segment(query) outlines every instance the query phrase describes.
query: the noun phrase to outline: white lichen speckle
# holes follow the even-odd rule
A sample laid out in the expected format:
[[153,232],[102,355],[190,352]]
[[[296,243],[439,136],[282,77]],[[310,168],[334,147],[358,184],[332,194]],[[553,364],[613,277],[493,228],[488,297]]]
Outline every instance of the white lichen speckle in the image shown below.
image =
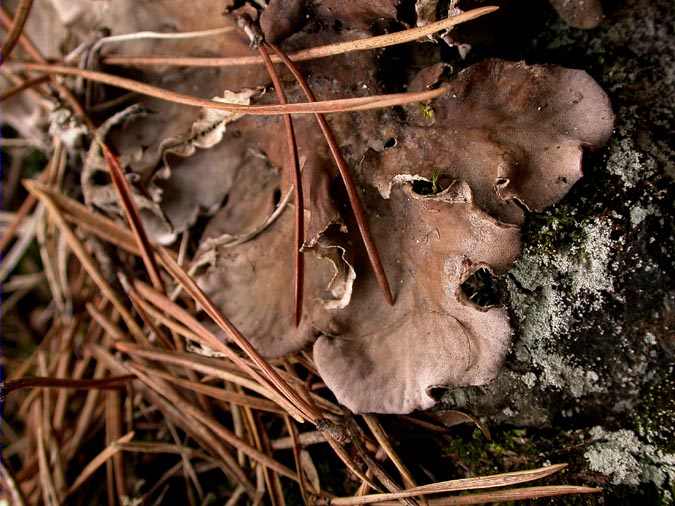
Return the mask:
[[621,430],[613,432],[609,432],[598,426],[591,429],[590,435],[596,442],[586,451],[584,455],[590,469],[608,476],[614,485],[622,485],[637,486],[643,482],[653,482],[657,487],[662,488],[675,483],[675,455],[664,453],[652,445],[641,442],[634,432],[629,430]]
[[[568,391],[575,397],[604,391],[596,371],[580,367],[565,356],[557,352],[560,337],[568,333],[573,311],[580,308],[593,310],[602,308],[603,298],[613,292],[612,254],[621,243],[611,238],[613,223],[610,217],[590,219],[583,226],[582,233],[570,246],[543,254],[540,250],[526,251],[510,273],[519,285],[511,291],[513,306],[521,325],[521,340],[516,346],[515,352],[518,357],[529,356],[532,363],[540,372],[539,381],[542,387]],[[520,379],[530,388],[535,385],[536,376],[530,372]],[[539,293],[534,303],[530,295],[524,295],[520,288]],[[561,288],[564,284],[571,299],[563,299]]]
[[633,141],[628,136],[614,142],[611,150],[611,154],[607,162],[607,171],[621,179],[625,188],[628,189],[633,187],[640,181],[654,174],[656,170],[656,162],[635,148]]

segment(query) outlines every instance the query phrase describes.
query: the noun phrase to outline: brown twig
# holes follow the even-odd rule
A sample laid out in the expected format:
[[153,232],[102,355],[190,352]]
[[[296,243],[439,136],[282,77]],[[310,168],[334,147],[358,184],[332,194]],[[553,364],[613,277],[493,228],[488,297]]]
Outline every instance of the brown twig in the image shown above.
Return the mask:
[[[93,125],[85,113],[82,107],[68,88],[57,80],[55,76],[51,76],[51,83],[63,99],[69,106],[76,117],[80,119],[92,132],[94,129]],[[22,47],[30,56],[33,60],[42,64],[47,64],[47,61],[32,41],[23,33],[19,38],[19,43]],[[9,29],[13,23],[11,18],[4,9],[0,5],[0,22],[5,29]]]
[[388,94],[372,96],[321,101],[314,103],[305,103],[282,105],[245,105],[231,104],[190,96],[121,77],[101,72],[91,71],[68,66],[20,62],[8,62],[7,65],[16,70],[33,71],[42,72],[54,75],[62,75],[79,77],[113,86],[171,102],[195,107],[206,108],[256,115],[310,114],[315,113],[335,113],[368,110],[388,107],[433,99],[448,91],[444,88],[419,92]]
[[[294,259],[294,281],[293,292],[294,310],[293,314],[296,327],[299,326],[302,314],[303,285],[304,281],[304,260],[302,249],[304,242],[304,199],[302,187],[302,177],[299,166],[297,146],[292,119],[290,115],[284,115],[283,119],[285,128],[288,153],[288,170],[295,189],[295,236]],[[287,104],[287,99],[278,75],[271,61],[265,45],[261,45],[258,49],[274,86],[278,102],[282,104]]]
[[[16,213],[12,221],[5,231],[0,242],[0,254],[3,253],[12,240],[26,216],[32,211],[38,200],[36,196],[31,193],[26,197]],[[40,183],[44,183],[48,180],[50,171],[48,166],[38,177],[37,181]]]
[[20,38],[31,10],[33,4],[33,0],[21,0],[18,7],[13,21],[0,51],[0,65],[2,65],[9,57]]
[[141,220],[139,211],[137,206],[131,195],[131,189],[116,156],[115,156],[101,138],[97,140],[106,160],[110,175],[117,192],[121,205],[124,211],[131,229],[134,234],[140,250],[143,262],[154,287],[159,290],[163,290],[163,285],[152,248]]
[[[338,43],[301,50],[290,55],[291,60],[298,62],[338,55],[356,51],[360,51],[386,47],[413,41],[425,37],[498,10],[497,6],[485,6],[433,23],[424,26],[378,36]],[[103,60],[104,64],[117,65],[155,65],[205,67],[217,67],[255,65],[264,64],[262,57],[247,56],[243,57],[210,58],[188,57],[143,57],[111,56]],[[282,62],[279,57],[271,57],[274,63]]]
[[23,82],[15,86],[0,94],[0,103],[20,93],[25,90],[44,83],[50,80],[49,76],[46,75],[35,78],[26,80]]
[[0,393],[0,399],[4,399],[8,394],[19,389],[39,387],[42,388],[65,388],[86,390],[93,389],[102,389],[106,390],[123,388],[127,382],[135,378],[131,375],[120,376],[101,379],[86,379],[84,380],[48,377],[25,377],[6,381]]
[[[389,304],[393,304],[393,298],[387,278],[380,257],[379,253],[370,233],[367,222],[367,218],[356,187],[348,167],[337,144],[332,130],[322,114],[316,112],[315,117],[327,143],[345,185],[350,204],[354,214],[360,234],[367,252],[369,259],[378,283],[384,292],[385,298]],[[306,81],[293,62],[275,45],[268,43],[269,47],[274,51],[292,73],[310,103],[317,101]]]

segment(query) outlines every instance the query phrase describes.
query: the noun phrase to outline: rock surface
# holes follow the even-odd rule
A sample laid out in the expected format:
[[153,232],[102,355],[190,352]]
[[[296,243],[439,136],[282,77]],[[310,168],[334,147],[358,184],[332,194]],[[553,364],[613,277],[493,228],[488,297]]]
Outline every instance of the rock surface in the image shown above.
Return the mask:
[[[571,449],[560,459],[572,463],[569,476],[605,487],[604,499],[613,504],[644,500],[672,504],[675,473],[675,384],[673,376],[675,343],[675,219],[673,215],[675,156],[675,114],[671,105],[675,91],[675,56],[672,3],[668,1],[616,2],[599,28],[588,32],[570,28],[545,11],[549,23],[537,29],[531,41],[501,49],[506,57],[523,57],[531,63],[544,61],[587,70],[609,94],[617,117],[616,130],[606,149],[584,159],[584,177],[561,202],[543,213],[528,213],[524,236],[524,253],[513,269],[499,280],[502,298],[509,301],[516,333],[507,363],[498,379],[486,388],[456,390],[445,395],[445,404],[487,417],[502,430],[511,426],[527,427],[528,441],[541,451],[545,445],[534,443],[545,432],[548,443],[557,440]],[[599,497],[582,499],[593,505],[602,501]],[[474,58],[479,58],[482,49],[474,44]]]

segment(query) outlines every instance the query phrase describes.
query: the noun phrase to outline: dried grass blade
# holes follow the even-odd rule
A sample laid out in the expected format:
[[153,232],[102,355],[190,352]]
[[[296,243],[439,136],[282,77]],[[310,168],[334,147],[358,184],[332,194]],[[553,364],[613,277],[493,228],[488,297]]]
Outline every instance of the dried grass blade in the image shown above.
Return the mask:
[[145,369],[154,375],[182,387],[208,396],[225,402],[247,407],[258,410],[279,414],[285,414],[286,412],[273,402],[243,394],[226,390],[201,383],[180,378],[166,372],[146,366]]
[[10,500],[10,504],[13,506],[24,506],[26,502],[22,492],[16,481],[2,460],[0,458],[0,483],[2,490],[6,491]]
[[[358,456],[366,464],[369,478],[372,475],[377,478],[387,491],[393,493],[397,493],[402,491],[401,487],[394,481],[387,471],[376,462],[371,456],[366,449],[368,442],[365,434],[350,415],[346,426]],[[412,498],[407,497],[399,498],[400,504],[411,506],[418,506],[417,501]]]
[[[160,254],[163,264],[178,283],[194,298],[213,320],[250,359],[260,370],[265,376],[268,382],[272,384],[305,418],[315,424],[323,417],[320,412],[298,394],[258,352],[230,321],[225,318],[189,275],[169,256],[161,249]],[[217,340],[217,349],[222,348],[231,352],[227,346]]]
[[[152,332],[162,344],[165,348],[170,350],[175,349],[183,349],[182,345],[177,338],[175,342],[171,342],[161,329],[157,326],[151,317],[147,313],[144,307],[144,303],[140,297],[130,284],[126,283],[123,283],[123,287],[126,291],[136,311]],[[177,334],[173,334],[175,338]]]
[[[382,265],[379,253],[370,233],[365,212],[357,189],[346,162],[343,157],[332,130],[322,114],[315,114],[316,119],[327,143],[345,186],[350,204],[371,265],[378,283],[383,291],[385,298],[389,304],[393,304],[393,298],[386,274]],[[309,103],[314,103],[316,98],[302,75],[293,62],[278,48],[272,44],[268,44],[291,72],[302,89]]]
[[[310,445],[326,443],[326,436],[324,436],[322,432],[318,431],[302,432],[298,434],[298,440],[301,447],[310,446]],[[283,437],[272,441],[272,448],[275,450],[291,449],[294,443],[292,438],[290,437]]]
[[20,237],[13,245],[8,254],[3,257],[0,266],[0,283],[3,283],[8,276],[12,273],[26,252],[29,246],[32,244],[44,215],[44,210],[43,206],[38,205],[36,211],[30,216],[30,220],[24,232]]
[[142,259],[152,283],[155,288],[159,290],[163,290],[163,285],[155,259],[154,253],[142,223],[137,205],[131,196],[131,189],[117,158],[103,141],[99,140],[100,147],[103,152],[112,180],[131,229],[135,236],[141,255]]
[[32,181],[24,181],[24,186],[30,191],[32,196],[34,191],[38,191],[49,196],[57,207],[61,210],[66,219],[86,231],[94,234],[100,239],[108,242],[136,256],[140,256],[141,252],[132,233],[106,217],[92,211],[80,203],[58,192],[53,191],[48,186]]
[[539,487],[526,487],[515,489],[453,497],[433,499],[429,502],[431,506],[445,506],[468,505],[491,503],[490,504],[509,501],[520,501],[574,494],[589,494],[602,492],[602,489],[582,486],[543,486]]
[[[72,356],[72,344],[74,336],[79,326],[79,318],[76,318],[66,323],[64,330],[61,335],[58,352],[58,356],[54,357],[57,363],[56,368],[56,377],[65,378],[70,371],[73,371],[72,379],[81,379],[81,375],[77,376],[77,371],[83,369],[76,367],[69,367]],[[58,391],[54,409],[52,427],[58,429],[62,423],[66,407],[66,402],[68,391],[67,389],[62,389]]]
[[[53,425],[55,430],[58,431],[62,429],[65,417],[68,399],[70,393],[69,389],[60,389],[54,411],[54,418]],[[73,368],[72,379],[81,379],[90,364],[90,357],[86,357],[82,360],[78,360]]]
[[68,490],[67,495],[68,497],[83,484],[88,479],[93,475],[95,471],[109,459],[113,457],[120,450],[118,446],[119,443],[127,443],[133,438],[134,432],[132,431],[121,437],[109,445],[93,459],[84,468]]
[[90,53],[96,53],[105,45],[115,43],[119,43],[150,39],[163,40],[176,40],[206,37],[221,35],[225,34],[234,30],[236,28],[229,26],[219,28],[186,32],[168,32],[170,33],[161,32],[145,31],[115,35],[104,37],[98,40],[91,48]]
[[[166,388],[164,383],[148,376],[140,365],[126,365],[144,384],[164,397],[190,416],[198,420],[229,444],[238,449],[257,462],[293,480],[297,480],[297,476],[289,469],[276,461],[269,456],[259,451],[240,439],[234,434],[223,426],[216,420],[182,399],[170,389]],[[229,464],[236,466],[236,461]]]
[[[310,506],[310,502],[307,493],[307,483],[305,479],[305,475],[302,464],[301,455],[301,449],[297,431],[293,421],[288,416],[284,416],[284,420],[291,439],[292,439],[292,448],[296,471],[299,479],[298,482],[304,505]],[[318,492],[312,490],[311,492],[316,493]]]
[[40,76],[40,77],[29,79],[15,86],[0,94],[0,103],[20,93],[25,90],[44,83],[49,81],[49,76]]
[[117,443],[119,449],[126,452],[159,454],[166,453],[185,455],[190,458],[197,457],[209,461],[213,460],[209,455],[197,449],[186,446],[160,442],[142,442]]
[[[38,420],[37,427],[37,450],[39,470],[39,475],[44,504],[48,506],[58,506],[60,502],[51,472],[46,453],[44,441],[44,435],[42,423]],[[37,417],[41,417],[40,408],[38,408],[39,402],[33,405],[37,407],[34,413]]]
[[395,493],[374,494],[358,497],[348,497],[331,499],[332,506],[344,506],[362,504],[369,504],[422,495],[488,488],[505,487],[544,478],[559,471],[564,468],[567,464],[557,464],[546,467],[516,472],[453,480],[425,485]]
[[125,353],[132,355],[146,358],[164,363],[177,365],[228,381],[256,392],[276,402],[278,395],[265,386],[253,381],[249,378],[233,372],[226,369],[223,363],[214,364],[209,362],[204,358],[193,354],[181,352],[166,352],[152,348],[145,348],[139,347],[127,342],[115,343],[115,348]]
[[[105,407],[106,413],[106,430],[108,443],[118,440],[122,435],[121,398],[120,392],[115,391],[106,393],[106,403]],[[119,452],[112,457],[113,478],[115,490],[118,498],[127,497],[126,476],[123,453]]]
[[[94,131],[93,125],[76,99],[69,89],[53,76],[51,76],[51,83],[56,89],[64,100],[72,109],[75,115],[86,124],[91,131]],[[35,61],[45,65],[47,61],[32,41],[23,33],[19,38],[19,42],[23,48],[31,57]],[[0,5],[0,22],[5,28],[9,30],[13,22],[5,10]],[[12,63],[7,62],[8,65]]]
[[[295,204],[295,234],[294,261],[294,282],[293,291],[294,311],[293,315],[295,326],[299,326],[302,315],[302,309],[304,274],[304,260],[302,249],[304,242],[304,200],[301,175],[298,157],[298,151],[291,114],[283,116],[288,154],[287,168],[295,190],[294,200]],[[264,61],[267,72],[273,84],[278,102],[283,105],[288,103],[283,87],[265,46],[261,45],[258,49]]]
[[373,482],[366,474],[361,471],[350,455],[340,442],[336,441],[330,434],[326,433],[325,436],[326,440],[329,444],[335,453],[351,472],[361,480],[375,490],[381,489],[376,485]]
[[338,113],[383,108],[423,101],[430,100],[444,94],[447,90],[443,88],[419,92],[400,93],[320,101],[313,103],[302,103],[283,105],[260,105],[248,106],[224,103],[183,94],[150,85],[137,81],[101,72],[85,70],[68,66],[21,62],[9,62],[8,66],[15,70],[44,72],[53,75],[74,76],[120,88],[174,103],[196,107],[214,109],[253,115],[311,114],[316,113]]
[[222,316],[194,282],[173,259],[168,256],[164,250],[160,250],[160,257],[164,266],[186,291],[202,306],[216,323],[229,334],[230,338],[243,349],[249,357],[264,375],[249,365],[247,361],[240,357],[224,343],[207,330],[185,311],[151,288],[139,282],[135,283],[137,290],[147,299],[161,309],[171,312],[191,328],[197,330],[207,346],[223,353],[252,377],[278,395],[274,400],[284,407],[292,416],[300,421],[308,417],[306,412],[300,410],[296,401],[290,399],[283,393],[284,385],[286,389],[296,393],[280,377],[277,371],[269,365],[237,330],[226,320]]
[[[191,505],[195,504],[191,489],[189,487],[191,482],[197,492],[201,503],[203,504],[204,500],[204,492],[197,475],[191,462],[187,455],[181,452],[180,456],[183,463],[183,474],[187,492],[189,493],[188,497]],[[177,431],[173,424],[169,421],[167,421],[167,427],[176,445],[180,445],[180,439]]]
[[[93,418],[96,409],[98,405],[98,401],[100,392],[97,388],[88,391],[83,407],[79,410],[79,416],[72,435],[65,445],[64,450],[64,454],[67,461],[75,455],[85,437]],[[93,375],[94,379],[101,379],[105,373],[105,369],[102,364],[97,363]]]
[[35,185],[27,184],[26,186],[29,191],[37,196],[44,204],[64,236],[69,246],[89,275],[101,291],[103,295],[107,298],[122,317],[133,336],[141,342],[147,341],[141,329],[113,290],[100,272],[91,256],[85,249],[81,242],[69,227],[58,208],[47,194],[43,192]]
[[134,377],[129,375],[98,379],[89,379],[83,380],[63,378],[41,377],[24,377],[19,379],[9,380],[5,383],[0,394],[0,399],[4,399],[4,397],[13,391],[25,388],[32,388],[36,387],[45,388],[64,388],[88,390],[95,389],[109,390],[111,389],[118,390],[124,386],[126,382],[134,379]]
[[125,335],[120,328],[116,326],[113,322],[100,311],[91,303],[87,303],[85,307],[87,311],[96,323],[114,340],[120,341],[121,340],[125,340]]
[[245,490],[240,486],[238,486],[233,493],[226,503],[225,506],[235,506],[241,497]]
[[399,472],[406,488],[413,488],[417,486],[410,472],[396,453],[387,435],[375,415],[369,415],[367,414],[362,417],[375,437],[379,445],[380,445]]
[[[459,15],[420,27],[368,38],[310,48],[298,51],[289,55],[292,60],[296,62],[328,57],[346,53],[387,47],[413,41],[425,37],[498,10],[497,6],[486,6],[465,12]],[[220,67],[250,65],[259,65],[264,63],[260,57],[227,57],[223,58],[175,57],[139,57],[114,56],[103,59],[104,63],[112,65],[158,65],[204,67]],[[272,57],[273,63],[279,63],[281,59]]]
[[[187,340],[198,343],[202,341],[199,335],[194,332],[184,325],[175,320],[163,312],[157,309],[143,298],[133,287],[129,286],[127,291],[132,301],[139,313],[145,313],[147,317],[154,320],[157,324],[165,326],[175,335],[181,336]],[[181,352],[182,348],[175,347]]]
[[[183,405],[178,406],[143,384],[139,390],[148,401],[162,411],[165,417],[169,418],[200,444],[204,448],[211,449],[222,460],[221,467],[228,478],[244,485],[249,493],[254,494],[254,488],[239,466],[229,464],[234,461],[220,439],[215,437],[210,427],[193,418],[189,418],[184,410],[180,409]],[[122,374],[132,372],[128,366],[122,363],[103,348],[90,343],[86,349],[95,356],[99,365],[105,364],[105,367],[118,374]]]

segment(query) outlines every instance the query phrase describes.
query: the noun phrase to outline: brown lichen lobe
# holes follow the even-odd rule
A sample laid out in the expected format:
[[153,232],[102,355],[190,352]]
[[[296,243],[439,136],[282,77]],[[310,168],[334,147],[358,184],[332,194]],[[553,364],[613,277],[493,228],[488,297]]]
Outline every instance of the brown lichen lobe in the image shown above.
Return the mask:
[[386,198],[393,177],[404,172],[430,179],[436,170],[448,177],[467,181],[473,190],[477,204],[498,219],[511,223],[521,223],[524,218],[523,206],[536,212],[558,201],[581,176],[582,148],[602,146],[609,139],[614,119],[607,95],[586,72],[554,66],[543,66],[497,60],[486,60],[463,71],[448,85],[449,93],[433,102],[434,125],[428,126],[422,121],[400,125],[398,134],[399,142],[395,148],[381,153],[371,153],[367,160],[373,183]]
[[501,224],[474,206],[468,184],[457,182],[434,196],[419,196],[408,182],[394,185],[389,199],[382,199],[375,193],[368,199],[369,211],[378,218],[372,221],[374,237],[382,247],[383,262],[390,276],[397,281],[395,307],[387,306],[373,296],[377,287],[367,274],[357,281],[350,307],[334,316],[340,334],[334,337],[321,336],[314,346],[314,358],[324,380],[341,402],[354,411],[402,413],[434,405],[428,390],[436,386],[481,384],[491,380],[497,372],[509,343],[510,330],[505,309],[498,307],[483,308],[475,305],[463,296],[460,286],[476,269],[487,266],[496,272],[504,272],[519,253],[519,231],[516,226]]
[[[357,172],[372,231],[395,292],[396,305],[386,306],[369,271],[364,267],[357,240],[345,240],[354,233],[348,216],[344,216],[346,236],[340,232],[340,246],[350,257],[341,270],[308,252],[308,294],[302,326],[295,330],[290,323],[289,272],[278,259],[291,252],[290,212],[285,212],[267,231],[246,244],[216,255],[216,262],[201,282],[263,353],[273,356],[298,349],[314,341],[314,360],[323,379],[341,403],[356,412],[404,413],[433,406],[432,387],[486,384],[496,376],[510,343],[511,330],[506,311],[500,307],[481,307],[466,298],[459,286],[481,267],[497,274],[508,270],[520,252],[519,227],[524,215],[521,204],[537,211],[559,200],[581,175],[582,147],[600,147],[609,137],[614,119],[606,95],[584,71],[490,60],[469,68],[449,84],[450,93],[432,103],[433,123],[391,122],[383,127],[396,133],[397,144],[389,149],[369,150]],[[331,278],[338,272],[347,272],[354,266],[357,278],[341,277],[341,305],[328,308]],[[433,181],[445,186],[442,191],[426,196],[415,192],[415,181]],[[302,141],[307,146],[313,142],[311,134]]]

